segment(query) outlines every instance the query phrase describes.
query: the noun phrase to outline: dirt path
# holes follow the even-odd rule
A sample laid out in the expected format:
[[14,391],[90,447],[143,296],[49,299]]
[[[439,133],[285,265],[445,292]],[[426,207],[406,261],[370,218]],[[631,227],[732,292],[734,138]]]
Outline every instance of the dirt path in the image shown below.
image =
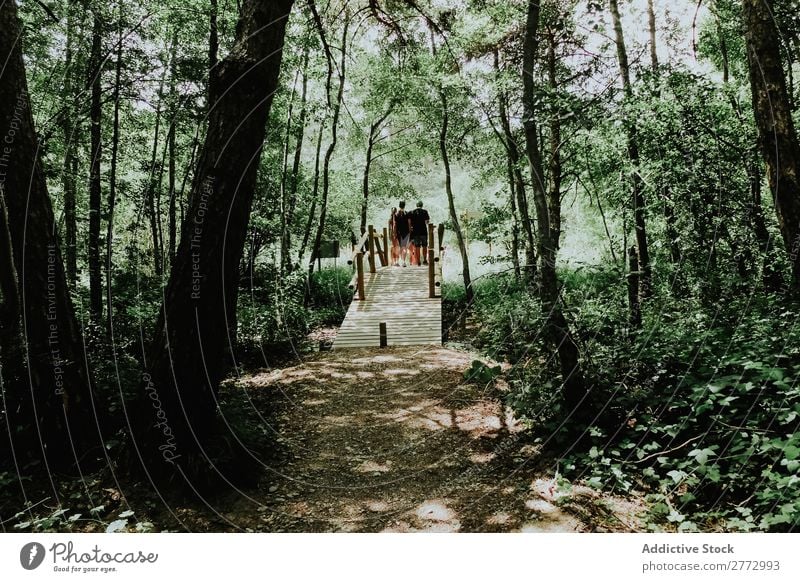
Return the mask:
[[239,496],[222,516],[239,527],[257,531],[446,531],[587,531],[630,530],[638,527],[633,515],[639,508],[623,500],[599,496],[587,489],[573,488],[566,496],[556,491],[545,467],[537,467],[537,448],[524,442],[521,426],[491,393],[463,381],[463,372],[473,360],[469,354],[444,348],[420,348],[368,349],[318,353],[295,367],[247,376],[237,385],[246,390],[254,406],[271,408],[274,427],[288,453],[286,462],[268,469],[258,490],[249,500]]

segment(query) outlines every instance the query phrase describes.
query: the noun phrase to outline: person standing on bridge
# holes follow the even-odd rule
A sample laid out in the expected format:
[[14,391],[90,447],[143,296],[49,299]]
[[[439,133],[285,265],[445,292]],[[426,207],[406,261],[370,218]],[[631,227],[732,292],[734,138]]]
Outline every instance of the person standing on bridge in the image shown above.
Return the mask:
[[399,208],[395,213],[394,208],[390,221],[390,229],[392,233],[393,247],[397,247],[397,259],[394,266],[399,266],[400,260],[405,268],[408,257],[408,248],[410,239],[411,229],[409,215],[405,210],[405,200],[398,203]]
[[392,207],[390,217],[388,223],[388,228],[389,240],[391,241],[390,264],[393,266],[397,266],[399,258],[399,243],[395,234],[395,219],[397,211],[397,207]]
[[[429,213],[423,207],[423,201],[418,201],[416,209],[409,214],[412,230],[411,236],[413,245],[415,246],[415,255],[421,251],[422,255],[422,264],[427,265],[428,226],[430,219]],[[419,264],[419,257],[417,254],[417,264]]]

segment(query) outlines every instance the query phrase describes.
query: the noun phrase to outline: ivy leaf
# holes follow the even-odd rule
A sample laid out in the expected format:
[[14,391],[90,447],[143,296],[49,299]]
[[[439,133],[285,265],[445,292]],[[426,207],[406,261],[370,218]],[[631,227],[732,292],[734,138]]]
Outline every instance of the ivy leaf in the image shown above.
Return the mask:
[[688,455],[690,457],[694,457],[697,462],[701,465],[705,465],[710,457],[717,455],[712,449],[708,448],[702,449],[695,449],[691,451]]
[[121,530],[125,528],[128,522],[128,519],[119,519],[112,522],[108,525],[106,529],[106,533],[113,533]]
[[680,483],[687,475],[684,471],[678,470],[672,470],[666,474],[671,477],[676,484]]
[[667,517],[667,520],[672,523],[679,523],[685,520],[685,516],[680,513],[674,509],[672,509]]

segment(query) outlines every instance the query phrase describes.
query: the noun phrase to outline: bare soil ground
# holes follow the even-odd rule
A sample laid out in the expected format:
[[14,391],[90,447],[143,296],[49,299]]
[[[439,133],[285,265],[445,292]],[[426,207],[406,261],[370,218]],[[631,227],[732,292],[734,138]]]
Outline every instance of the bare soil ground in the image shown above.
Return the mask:
[[[642,508],[636,501],[602,495],[578,485],[565,490],[557,488],[549,463],[541,459],[536,446],[529,443],[523,427],[501,403],[497,390],[464,382],[463,373],[474,359],[471,354],[441,347],[418,347],[319,352],[293,367],[251,374],[237,382],[236,389],[245,390],[254,408],[271,412],[266,420],[285,452],[284,461],[266,465],[258,490],[232,496],[214,508],[217,524],[205,524],[210,530],[394,532],[425,531],[454,532],[560,531],[636,531],[641,526],[636,516]],[[180,517],[199,529],[207,529],[186,513]]]

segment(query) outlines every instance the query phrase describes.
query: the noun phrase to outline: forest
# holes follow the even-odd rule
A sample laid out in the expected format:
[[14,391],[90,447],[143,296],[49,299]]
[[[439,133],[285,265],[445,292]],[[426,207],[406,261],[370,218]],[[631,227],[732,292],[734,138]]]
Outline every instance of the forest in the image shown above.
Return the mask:
[[[522,531],[787,532],[800,525],[800,183],[800,2],[796,0],[143,0],[21,0],[0,3],[0,523],[4,532],[321,531]],[[336,334],[359,304],[361,256],[374,261],[372,228],[380,234],[401,200],[411,209],[421,202],[444,233],[430,267],[431,296],[441,308],[442,341],[435,344],[336,349]],[[423,325],[428,303],[405,300],[394,307],[407,338]],[[388,265],[388,238],[378,238],[379,273],[428,273]]]

